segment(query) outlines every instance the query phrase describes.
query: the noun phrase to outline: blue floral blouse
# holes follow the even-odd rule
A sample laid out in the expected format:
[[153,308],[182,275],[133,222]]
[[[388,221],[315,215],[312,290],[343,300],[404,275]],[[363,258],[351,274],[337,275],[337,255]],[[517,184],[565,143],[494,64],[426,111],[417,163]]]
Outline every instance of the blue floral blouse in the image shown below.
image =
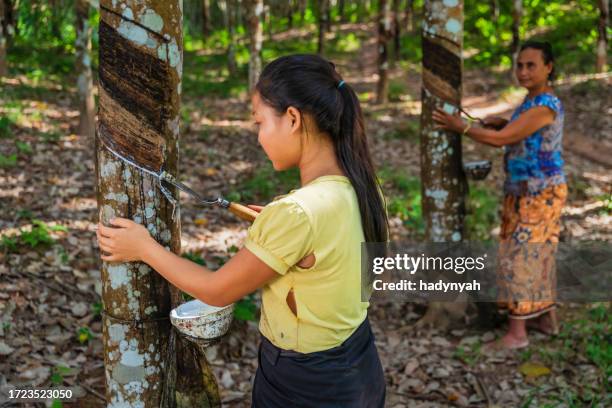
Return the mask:
[[563,171],[562,146],[564,111],[561,101],[554,95],[547,93],[543,93],[531,98],[526,97],[522,104],[514,112],[510,121],[516,120],[521,114],[533,107],[546,106],[555,112],[555,118],[553,123],[540,129],[519,142],[505,146],[504,165],[506,176],[504,187],[505,193],[519,196],[539,194],[542,190],[550,186],[565,183],[566,179]]

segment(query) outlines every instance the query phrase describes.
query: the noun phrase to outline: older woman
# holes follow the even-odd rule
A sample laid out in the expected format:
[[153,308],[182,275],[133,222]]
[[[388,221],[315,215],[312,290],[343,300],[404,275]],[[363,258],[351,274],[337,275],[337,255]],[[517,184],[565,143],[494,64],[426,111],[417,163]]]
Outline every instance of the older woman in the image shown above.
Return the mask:
[[531,41],[521,47],[515,72],[520,85],[527,89],[528,93],[521,105],[514,112],[510,121],[497,117],[485,118],[483,127],[472,127],[471,122],[466,124],[458,114],[450,115],[441,110],[435,110],[433,117],[439,127],[466,135],[479,142],[498,147],[505,146],[504,166],[505,176],[499,256],[498,281],[500,285],[499,305],[509,309],[509,331],[498,341],[490,344],[489,348],[517,349],[529,345],[526,327],[533,327],[549,334],[557,333],[555,306],[555,277],[554,244],[558,242],[561,211],[567,196],[566,178],[563,171],[562,146],[564,111],[560,100],[554,94],[550,82],[554,73],[554,59],[550,44]]

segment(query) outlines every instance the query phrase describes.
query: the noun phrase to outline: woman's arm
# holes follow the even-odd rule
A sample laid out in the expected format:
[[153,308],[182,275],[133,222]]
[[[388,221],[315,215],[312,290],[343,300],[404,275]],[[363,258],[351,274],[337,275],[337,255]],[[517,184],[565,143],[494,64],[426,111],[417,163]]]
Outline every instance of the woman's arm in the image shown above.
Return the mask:
[[102,259],[108,262],[118,262],[141,261],[148,264],[176,287],[196,298],[208,304],[215,306],[226,306],[261,287],[267,282],[278,276],[276,272],[244,247],[216,272],[181,257],[167,250],[154,240],[143,226],[127,219],[117,218],[111,222],[116,228],[106,227],[99,224],[97,233],[100,247],[108,255],[102,255]]
[[[479,142],[498,147],[515,143],[524,139],[538,130],[553,123],[554,119],[554,112],[549,108],[542,106],[538,106],[530,109],[523,113],[514,121],[510,123],[500,130],[495,130],[483,128],[474,128],[470,127],[466,134],[473,139]],[[451,115],[439,109],[433,112],[433,120],[440,124],[436,127],[460,133],[463,133],[467,126],[458,114]]]

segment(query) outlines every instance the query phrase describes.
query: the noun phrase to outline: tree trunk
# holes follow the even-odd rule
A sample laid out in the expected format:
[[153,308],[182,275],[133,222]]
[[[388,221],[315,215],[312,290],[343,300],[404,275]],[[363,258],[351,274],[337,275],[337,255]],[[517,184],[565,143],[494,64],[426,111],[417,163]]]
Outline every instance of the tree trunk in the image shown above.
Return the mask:
[[600,73],[606,71],[607,67],[607,46],[608,42],[607,33],[609,18],[610,5],[609,0],[598,0],[600,14],[598,28],[598,32],[596,68],[596,72]]
[[210,1],[208,0],[203,0],[202,3],[202,33],[205,40],[208,37],[212,30],[211,26],[210,11]]
[[262,17],[264,5],[262,0],[245,0],[248,2],[249,12],[248,10],[249,22],[248,27],[250,40],[249,45],[250,58],[249,61],[249,93],[252,93],[261,72],[262,67],[261,54],[263,39]]
[[339,18],[341,23],[345,23],[347,20],[345,13],[345,0],[338,0],[338,12]]
[[512,69],[510,73],[510,77],[516,85],[518,83],[514,74],[516,67],[517,60],[520,47],[520,28],[523,11],[523,5],[522,0],[513,0],[512,19],[512,41],[511,45],[512,61]]
[[[422,34],[422,45],[423,55],[422,78],[421,151],[422,207],[426,227],[425,236],[426,242],[456,242],[462,240],[465,209],[466,180],[462,168],[461,135],[433,128],[432,112],[438,106],[449,112],[454,112],[461,105],[462,84],[463,0],[456,1],[454,6],[448,6],[441,0],[426,0],[424,6],[424,18]],[[427,313],[418,324],[436,324],[440,327],[448,326],[456,317],[463,316],[467,303],[430,303]]]
[[286,5],[287,25],[288,30],[291,30],[293,27],[293,16],[295,11],[295,7],[294,0],[288,0]]
[[6,47],[7,42],[3,27],[4,27],[5,13],[4,6],[5,8],[4,1],[0,0],[0,78],[7,76],[8,72],[7,56]]
[[[163,169],[177,176],[178,164],[179,112],[182,70],[182,9],[180,0],[147,0],[140,2],[102,0],[100,6],[99,45],[100,53],[99,120],[97,130],[101,137],[123,146],[131,146],[132,150],[162,151]],[[110,263],[102,262],[103,335],[107,406],[178,407],[220,407],[216,383],[202,367],[207,365],[198,348],[175,334],[169,321],[170,310],[182,302],[182,293],[144,263]],[[157,180],[116,157],[96,138],[96,167],[99,220],[107,226],[112,217],[124,217],[146,226],[154,238],[168,249],[180,253],[180,209],[173,206],[158,189]],[[173,189],[172,196],[178,200],[178,193]]]
[[326,20],[327,20],[328,16],[329,0],[318,0],[318,8],[317,12],[318,20],[318,34],[317,53],[321,55],[324,53],[325,34],[327,31],[328,24]]
[[413,21],[414,19],[414,0],[406,0],[406,4],[404,14],[404,24],[406,28],[407,32],[412,32],[414,27]]
[[94,136],[94,112],[95,106],[93,93],[93,89],[91,65],[91,28],[89,24],[89,10],[90,6],[88,0],[77,0],[75,4],[76,8],[76,24],[77,34],[75,46],[76,56],[76,72],[78,76],[77,84],[77,88],[79,100],[79,121],[78,134],[92,140]]
[[224,16],[224,20],[225,26],[228,32],[228,40],[229,42],[227,52],[227,59],[228,69],[230,76],[235,77],[237,74],[237,66],[235,54],[235,38],[234,15],[235,7],[234,0],[224,0],[220,3]]
[[492,19],[496,24],[497,22],[499,17],[499,13],[500,9],[499,8],[499,4],[498,0],[490,0],[490,4],[492,15]]
[[391,67],[395,69],[396,63],[400,58],[401,44],[401,29],[399,21],[399,12],[400,0],[393,0],[393,7],[392,5],[393,13],[393,26],[392,30],[393,38],[393,56],[391,62]]
[[[6,38],[7,48],[9,43],[16,33],[16,15],[15,4],[10,0],[0,0],[0,3],[4,3],[4,9],[0,18],[1,22],[0,26],[4,31],[4,37]],[[0,8],[2,8],[1,4]]]
[[331,32],[332,23],[331,12],[331,7],[330,0],[326,0],[326,6],[325,10],[326,14],[325,24],[326,22],[325,30],[327,33]]
[[298,0],[298,4],[300,16],[300,25],[303,25],[305,20],[305,15],[307,8],[307,0]]
[[376,102],[380,104],[388,102],[388,89],[389,85],[388,70],[389,66],[388,55],[388,44],[391,37],[392,21],[390,0],[379,0],[378,33],[377,39],[378,61],[378,73],[379,77],[377,85],[377,95]]

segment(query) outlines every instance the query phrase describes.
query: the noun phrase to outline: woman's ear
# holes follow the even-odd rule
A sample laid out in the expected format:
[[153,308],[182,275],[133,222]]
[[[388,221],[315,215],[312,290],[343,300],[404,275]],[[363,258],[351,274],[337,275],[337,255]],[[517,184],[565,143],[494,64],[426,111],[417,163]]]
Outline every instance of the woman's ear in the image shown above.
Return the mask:
[[289,116],[290,121],[291,119],[291,131],[293,132],[301,128],[302,122],[302,116],[300,111],[294,107],[291,106],[287,108],[287,112],[286,112]]

